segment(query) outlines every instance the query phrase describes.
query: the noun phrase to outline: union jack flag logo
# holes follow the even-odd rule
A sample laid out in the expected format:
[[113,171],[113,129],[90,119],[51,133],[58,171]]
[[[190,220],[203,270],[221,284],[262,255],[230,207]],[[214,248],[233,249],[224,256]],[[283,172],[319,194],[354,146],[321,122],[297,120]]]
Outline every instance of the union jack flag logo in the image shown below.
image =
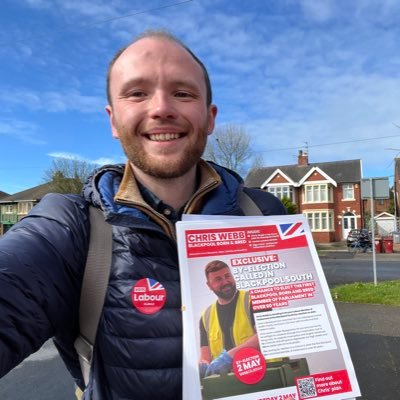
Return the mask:
[[162,284],[159,282],[155,280],[150,278],[145,278],[147,279],[147,283],[149,291],[161,290],[164,289]]
[[280,224],[278,227],[279,232],[280,236],[283,240],[301,236],[303,236],[305,233],[302,222],[295,222],[297,223]]

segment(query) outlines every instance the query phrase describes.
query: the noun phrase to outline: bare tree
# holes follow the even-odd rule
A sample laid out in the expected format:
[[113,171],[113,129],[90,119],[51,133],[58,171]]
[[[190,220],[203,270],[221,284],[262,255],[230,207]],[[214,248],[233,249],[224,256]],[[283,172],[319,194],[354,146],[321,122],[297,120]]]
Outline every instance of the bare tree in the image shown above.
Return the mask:
[[255,156],[250,145],[250,137],[242,127],[234,125],[225,125],[227,126],[217,127],[209,139],[204,154],[204,158],[208,160],[213,161],[219,164],[235,171],[242,174],[251,160],[257,164],[261,163],[260,159]]
[[51,166],[44,174],[44,180],[50,184],[52,192],[65,193],[74,193],[78,194],[82,192],[83,185],[87,178],[96,166],[85,161],[74,158],[54,158]]

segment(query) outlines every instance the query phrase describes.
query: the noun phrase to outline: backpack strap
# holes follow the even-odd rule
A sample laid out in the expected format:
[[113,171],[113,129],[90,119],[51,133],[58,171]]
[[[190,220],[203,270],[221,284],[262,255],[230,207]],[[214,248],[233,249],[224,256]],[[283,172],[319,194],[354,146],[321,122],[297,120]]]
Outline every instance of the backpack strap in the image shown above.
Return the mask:
[[88,384],[93,352],[93,347],[95,342],[98,325],[103,307],[106,292],[108,284],[112,254],[112,226],[105,221],[103,213],[101,209],[89,206],[90,228],[90,240],[85,270],[82,283],[79,314],[80,334],[76,340],[74,346],[78,354],[82,373],[84,380],[86,386]]
[[[109,278],[112,254],[112,227],[105,221],[103,213],[100,209],[90,206],[89,208],[90,224],[90,238],[89,247],[85,270],[82,284],[79,315],[80,334],[75,341],[74,346],[78,354],[82,373],[84,380],[86,386],[89,382],[89,378],[93,352],[93,347],[95,342],[98,325],[103,307]],[[238,200],[240,206],[246,215],[258,216],[263,215],[260,209],[247,193],[246,195],[242,187],[238,192]]]
[[238,198],[239,204],[243,211],[246,216],[263,216],[263,213],[251,197],[247,194],[245,192],[243,187],[241,187],[238,192]]

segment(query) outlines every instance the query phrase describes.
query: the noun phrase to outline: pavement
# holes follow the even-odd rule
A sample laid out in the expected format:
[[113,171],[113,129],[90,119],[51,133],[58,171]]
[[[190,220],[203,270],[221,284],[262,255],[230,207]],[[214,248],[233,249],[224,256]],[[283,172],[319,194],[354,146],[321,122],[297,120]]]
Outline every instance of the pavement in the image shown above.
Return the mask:
[[335,304],[353,363],[362,395],[357,399],[370,400],[391,400],[400,398],[400,308],[392,306],[346,303],[335,303]]
[[[373,255],[373,252],[368,252],[364,253],[360,252],[356,253],[349,252],[345,242],[334,242],[336,243],[320,244],[316,244],[317,251],[320,258],[353,258],[368,259],[372,259]],[[400,261],[400,251],[395,251],[391,253],[379,252],[375,252],[376,261]]]
[[[382,305],[347,303],[336,302],[335,305],[342,327],[356,373],[362,396],[356,399],[369,400],[387,400],[400,399],[400,307]],[[345,243],[325,245],[317,245],[318,253],[321,258],[349,258],[372,259],[373,253],[358,253],[354,255],[348,251]],[[400,261],[400,252],[392,253],[375,253],[376,261]]]

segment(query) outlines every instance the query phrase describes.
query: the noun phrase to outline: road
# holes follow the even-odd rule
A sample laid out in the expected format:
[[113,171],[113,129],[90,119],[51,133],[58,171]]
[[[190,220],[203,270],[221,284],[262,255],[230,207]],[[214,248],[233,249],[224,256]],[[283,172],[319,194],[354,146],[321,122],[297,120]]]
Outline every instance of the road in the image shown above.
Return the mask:
[[[335,254],[335,258],[327,257],[321,257],[321,264],[330,287],[342,284],[356,282],[374,282],[372,254],[353,255],[345,252],[338,253]],[[376,261],[377,281],[382,281],[400,279],[400,255],[391,255],[386,259],[382,256]]]
[[[74,399],[73,383],[50,340],[37,352],[0,380],[0,400],[19,400],[27,398],[31,400],[70,400]],[[321,257],[321,263],[324,270],[330,287],[340,284],[360,281],[373,282],[372,255],[358,255],[354,257],[350,254],[338,252],[327,257]],[[373,379],[369,378],[368,372],[363,371],[363,365],[367,365],[367,354],[364,350],[371,344],[371,340],[375,340],[372,348],[376,348],[378,353],[383,353],[385,349],[380,348],[377,344],[382,343],[381,337],[385,338],[384,345],[393,349],[399,348],[399,338],[376,335],[362,335],[358,333],[347,333],[346,337],[355,363],[362,372],[360,378],[365,380],[364,387]],[[377,269],[378,281],[385,280],[400,279],[400,254],[383,259],[377,260]],[[362,397],[367,400],[376,400],[377,398],[374,393],[371,397]],[[392,399],[381,395],[380,400]],[[377,387],[376,383],[372,386]],[[376,354],[376,358],[380,355]]]
[[38,352],[32,355],[21,364],[0,380],[0,399],[5,400],[21,400],[25,399],[36,400],[74,400],[74,384],[70,376],[51,341],[47,341]]

